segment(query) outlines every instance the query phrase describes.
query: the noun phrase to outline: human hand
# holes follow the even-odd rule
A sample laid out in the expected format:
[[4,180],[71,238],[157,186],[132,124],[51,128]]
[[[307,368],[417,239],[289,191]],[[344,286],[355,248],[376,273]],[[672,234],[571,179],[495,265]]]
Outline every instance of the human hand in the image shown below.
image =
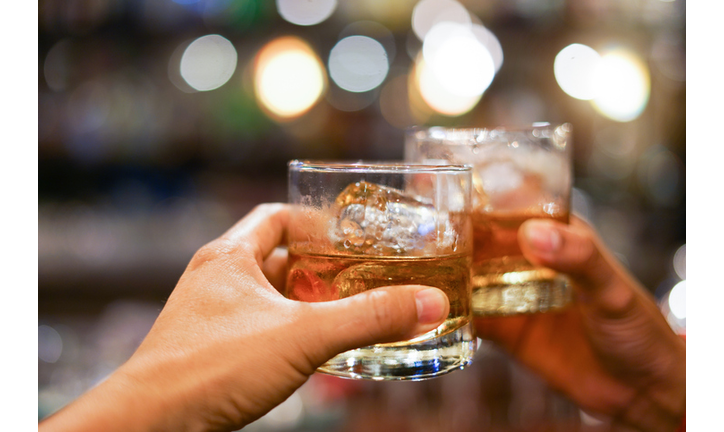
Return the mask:
[[317,303],[298,302],[284,298],[270,282],[281,284],[284,279],[286,257],[272,252],[283,241],[288,221],[288,207],[282,204],[259,205],[221,237],[201,248],[192,259],[149,333],[133,356],[103,383],[39,425],[39,431],[153,430],[206,431],[236,430],[258,418],[286,399],[323,363],[340,352],[373,344],[407,339],[436,328],[449,313],[448,299],[439,289],[419,286],[400,286],[377,289],[336,301]]
[[612,256],[588,225],[575,218],[569,226],[549,220],[530,220],[523,224],[518,233],[520,245],[526,258],[530,261],[567,274],[572,278],[577,298],[573,306],[561,312],[475,319],[478,336],[498,343],[523,363],[547,380],[552,387],[563,392],[583,408],[611,417],[612,424],[648,431],[673,431],[680,423],[685,411],[686,355],[685,342],[672,331],[649,294]]

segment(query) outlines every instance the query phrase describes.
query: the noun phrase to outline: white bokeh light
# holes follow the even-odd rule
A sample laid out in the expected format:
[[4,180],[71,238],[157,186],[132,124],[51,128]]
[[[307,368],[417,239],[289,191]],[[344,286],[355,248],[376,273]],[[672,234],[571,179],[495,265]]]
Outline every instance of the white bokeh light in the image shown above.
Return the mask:
[[438,81],[448,92],[461,97],[473,97],[480,96],[490,86],[495,74],[495,64],[488,50],[473,33],[470,26],[449,22],[444,22],[436,25],[428,32],[425,38],[422,51],[426,63]]
[[420,95],[426,104],[436,112],[449,116],[458,116],[468,112],[477,104],[482,95],[461,96],[451,92],[439,80],[436,75],[428,66],[424,59],[418,58],[415,67],[415,82],[419,90]]
[[673,260],[673,266],[676,273],[682,280],[686,280],[686,244],[684,244],[680,247],[679,247],[675,253]]
[[45,58],[44,67],[44,77],[49,88],[54,91],[62,91],[67,89],[72,69],[70,57],[73,47],[73,42],[69,39],[63,39],[54,45],[48,52]]
[[496,36],[488,29],[482,25],[478,24],[474,24],[470,27],[472,32],[478,40],[488,51],[492,59],[495,66],[495,72],[497,73],[502,66],[504,57],[502,47]]
[[219,35],[208,35],[199,38],[192,42],[183,53],[180,63],[180,74],[189,86],[198,91],[207,91],[215,89],[225,84],[231,77],[236,69],[237,61],[237,53],[231,42]]
[[594,84],[594,77],[601,60],[601,56],[594,49],[582,44],[571,44],[559,52],[556,56],[554,63],[554,75],[561,89],[569,95],[577,99],[586,100],[593,99],[596,95],[596,88]]
[[461,4],[454,0],[421,0],[413,9],[411,25],[414,33],[421,41],[424,40],[428,32],[437,24],[443,22],[452,22],[461,24],[470,25],[471,19],[467,9]]
[[323,93],[325,86],[324,68],[315,53],[305,42],[293,37],[284,37],[268,43],[257,55],[254,74],[255,89],[258,98],[262,105],[274,114],[282,118],[288,118],[295,117],[305,112],[314,105]]
[[326,20],[333,13],[337,6],[337,0],[276,0],[277,9],[282,18],[291,23],[302,26],[309,26],[318,24]]
[[332,79],[339,87],[351,92],[363,92],[371,90],[379,86],[384,80],[389,70],[388,56],[383,46],[377,41],[369,37],[356,35],[347,37],[341,40],[332,48],[329,58],[329,72]]
[[40,325],[38,328],[38,337],[39,341],[38,346],[38,358],[47,363],[54,363],[61,357],[63,350],[63,342],[59,333],[52,327],[45,325]]
[[669,308],[671,312],[677,319],[682,320],[686,318],[686,282],[685,280],[676,284],[672,289],[669,294],[668,298],[668,302]]
[[621,122],[626,122],[636,119],[642,112],[646,106],[650,95],[650,81],[648,69],[636,55],[623,50],[614,50],[602,56],[601,60],[594,74],[594,85],[596,89],[596,95],[593,100],[594,108],[602,114],[614,120]]

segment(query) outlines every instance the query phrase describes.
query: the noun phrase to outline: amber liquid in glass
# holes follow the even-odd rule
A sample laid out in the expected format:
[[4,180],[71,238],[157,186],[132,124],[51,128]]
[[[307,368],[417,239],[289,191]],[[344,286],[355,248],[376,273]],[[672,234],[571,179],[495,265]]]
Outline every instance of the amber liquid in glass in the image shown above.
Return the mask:
[[468,270],[471,259],[469,255],[459,255],[415,258],[407,257],[356,257],[327,255],[297,254],[290,251],[287,298],[309,302],[336,300],[379,287],[411,284],[433,286],[445,292],[450,302],[450,311],[447,320],[436,329],[412,340],[393,344],[398,346],[445,335],[468,323],[471,314],[470,295],[470,274]]
[[374,345],[340,354],[321,367],[320,371],[335,375],[354,378],[421,379],[460,368],[472,362],[475,345],[469,326],[472,316],[470,300],[470,268],[471,258],[469,254],[429,257],[389,257],[309,254],[296,252],[292,249],[289,254],[289,267],[286,296],[291,299],[308,302],[330,301],[347,297],[372,289],[387,286],[418,284],[436,287],[445,292],[450,302],[450,311],[446,320],[437,328],[410,340]]
[[560,309],[568,305],[572,300],[572,289],[566,277],[550,269],[532,264],[524,258],[518,242],[518,228],[527,220],[533,218],[547,218],[568,224],[569,212],[548,214],[540,210],[529,210],[516,212],[491,212],[477,211],[473,212],[473,227],[474,247],[472,269],[473,301],[473,311],[476,316],[490,316],[542,312]]

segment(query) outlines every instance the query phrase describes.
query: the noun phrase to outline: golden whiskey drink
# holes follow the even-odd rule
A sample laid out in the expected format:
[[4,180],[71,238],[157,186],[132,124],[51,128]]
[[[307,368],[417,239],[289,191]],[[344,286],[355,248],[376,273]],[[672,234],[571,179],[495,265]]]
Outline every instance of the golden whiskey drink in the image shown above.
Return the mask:
[[439,288],[447,295],[450,305],[449,316],[439,327],[413,339],[364,347],[339,354],[319,368],[320,372],[343,377],[379,380],[416,380],[428,378],[462,368],[471,363],[477,343],[472,331],[470,267],[472,262],[472,229],[470,207],[471,174],[469,166],[451,165],[440,167],[399,163],[347,164],[294,162],[290,162],[290,202],[294,205],[290,214],[288,274],[285,295],[290,299],[308,302],[334,301],[381,287],[416,284]]
[[571,288],[566,277],[550,269],[532,264],[524,258],[518,242],[518,228],[527,220],[533,218],[546,218],[568,223],[568,212],[552,215],[542,212],[531,211],[516,213],[488,213],[479,211],[473,213],[473,226],[474,248],[472,271],[473,299],[476,315],[508,315],[518,313],[546,312],[563,308],[570,303],[572,295]]
[[473,166],[473,208],[472,212],[474,247],[472,268],[473,304],[474,316],[492,316],[553,311],[568,306],[572,301],[572,289],[567,277],[547,268],[533,265],[524,258],[518,242],[518,231],[523,222],[532,218],[546,218],[568,223],[570,194],[572,177],[570,157],[571,153],[571,127],[567,124],[552,126],[548,124],[537,124],[530,128],[516,129],[459,129],[441,128],[417,129],[409,131],[406,138],[405,156],[407,160],[432,164],[443,163],[466,163]]
[[416,284],[436,287],[444,291],[450,301],[450,311],[447,320],[436,329],[411,340],[381,345],[389,346],[405,347],[446,335],[468,324],[471,315],[470,286],[470,269],[471,258],[469,254],[434,257],[351,257],[347,255],[328,255],[300,254],[290,250],[286,297],[291,299],[310,302],[327,301],[345,298],[371,289],[387,286]]

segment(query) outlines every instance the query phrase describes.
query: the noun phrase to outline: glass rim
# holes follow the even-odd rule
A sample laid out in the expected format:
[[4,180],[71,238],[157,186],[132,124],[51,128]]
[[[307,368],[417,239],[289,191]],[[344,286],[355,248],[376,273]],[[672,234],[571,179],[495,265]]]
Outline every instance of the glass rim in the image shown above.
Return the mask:
[[367,161],[363,160],[353,161],[295,160],[288,161],[288,167],[290,171],[318,172],[358,172],[381,173],[445,173],[450,174],[463,173],[472,173],[472,165],[459,163],[429,164],[415,162],[397,161]]
[[[475,134],[483,132],[504,134],[509,133],[531,133],[535,131],[554,131],[559,128],[563,127],[566,133],[572,132],[572,126],[570,122],[550,123],[552,122],[535,122],[529,125],[499,126],[491,128],[483,127],[456,127],[434,126],[414,126],[406,129],[406,135],[417,135],[424,132],[424,138],[443,139],[448,138],[450,133]],[[433,136],[437,131],[443,132],[446,136],[437,137]]]

